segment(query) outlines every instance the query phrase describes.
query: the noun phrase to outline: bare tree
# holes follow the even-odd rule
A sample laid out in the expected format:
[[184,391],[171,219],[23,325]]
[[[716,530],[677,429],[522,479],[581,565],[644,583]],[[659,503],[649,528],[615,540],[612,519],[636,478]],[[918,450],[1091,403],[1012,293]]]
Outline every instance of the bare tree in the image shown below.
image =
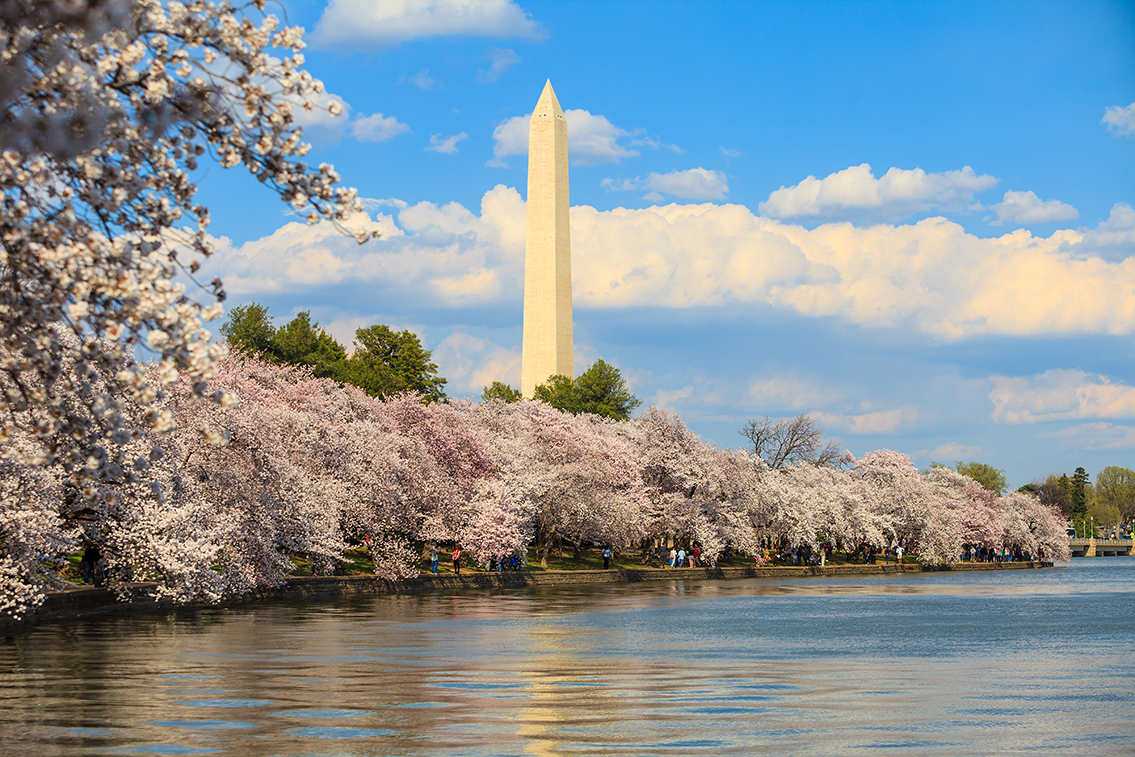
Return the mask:
[[820,422],[804,414],[789,418],[782,418],[774,423],[767,416],[762,420],[749,419],[739,433],[749,440],[755,453],[763,459],[771,468],[778,469],[801,464],[811,464],[817,466],[835,466],[839,460],[841,452],[837,440],[824,441],[824,429]]

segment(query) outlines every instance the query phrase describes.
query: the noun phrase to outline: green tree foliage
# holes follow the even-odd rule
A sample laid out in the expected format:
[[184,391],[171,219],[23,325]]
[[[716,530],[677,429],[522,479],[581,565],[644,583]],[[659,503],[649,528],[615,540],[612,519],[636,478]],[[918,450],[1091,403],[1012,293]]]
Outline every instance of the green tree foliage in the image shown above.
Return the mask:
[[484,387],[481,397],[482,402],[488,402],[493,400],[497,400],[509,403],[516,402],[522,399],[521,392],[502,382],[498,381],[494,381],[491,385]]
[[1113,507],[1119,511],[1121,519],[1127,522],[1135,518],[1135,471],[1130,469],[1116,466],[1107,466],[1097,474],[1095,488],[1097,499],[1103,505]]
[[267,307],[256,303],[252,303],[230,309],[226,322],[221,326],[220,331],[230,346],[240,351],[252,354],[262,353],[269,359],[274,358],[273,347],[275,332]]
[[1073,515],[1083,518],[1087,511],[1087,501],[1086,486],[1089,482],[1089,478],[1087,473],[1083,467],[1077,467],[1071,480],[1068,489],[1069,497],[1071,502]]
[[384,397],[409,391],[424,395],[430,401],[446,399],[443,390],[446,379],[438,375],[438,366],[431,361],[431,352],[425,349],[416,335],[409,331],[396,332],[384,325],[374,325],[356,330],[355,353],[349,357],[343,346],[311,319],[309,311],[302,311],[282,327],[274,328],[266,306],[251,303],[232,309],[221,331],[231,346],[240,351],[252,354],[260,353],[264,359],[280,364],[310,367],[315,375],[358,386],[372,396]]
[[997,469],[990,465],[976,461],[966,462],[958,461],[955,468],[958,472],[975,480],[985,488],[1001,496],[1008,485],[1003,470]]
[[544,402],[562,411],[574,414],[589,413],[616,419],[627,419],[635,408],[642,404],[630,391],[618,369],[600,359],[574,380],[562,375],[554,375],[535,389],[534,399]]
[[315,376],[342,380],[347,359],[346,351],[332,336],[310,320],[310,311],[301,311],[292,321],[276,330],[271,348],[280,362],[292,365],[304,365],[312,367]]
[[423,347],[417,335],[408,330],[397,332],[384,325],[373,325],[356,331],[355,352],[347,362],[345,377],[347,381],[361,388],[372,396],[388,396],[408,391],[424,395],[428,401],[445,400],[443,388],[448,381],[438,374],[438,366],[431,361],[431,352]]

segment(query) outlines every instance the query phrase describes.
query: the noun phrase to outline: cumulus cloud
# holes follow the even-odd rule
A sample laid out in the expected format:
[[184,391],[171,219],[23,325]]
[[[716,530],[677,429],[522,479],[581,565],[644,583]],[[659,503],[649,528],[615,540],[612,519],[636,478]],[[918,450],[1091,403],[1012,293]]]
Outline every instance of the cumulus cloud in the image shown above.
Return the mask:
[[883,177],[876,179],[868,163],[853,166],[820,179],[810,176],[793,187],[783,187],[771,193],[768,200],[759,205],[760,214],[773,218],[784,219],[868,219],[896,221],[929,209],[961,210],[971,205],[975,194],[985,191],[997,183],[995,176],[977,175],[969,165],[960,170],[932,174],[920,169],[907,170],[891,167]]
[[[631,146],[644,146],[656,149],[664,145],[659,141],[648,138],[632,139],[640,134],[642,129],[631,131],[615,126],[605,116],[592,114],[586,110],[571,109],[565,111],[570,160],[573,165],[591,165],[611,162],[618,163],[624,158],[633,157],[641,154]],[[526,154],[528,149],[529,123],[531,118],[530,114],[512,117],[494,128],[494,158],[488,165],[500,167],[508,167],[503,159],[508,156]]]
[[1039,438],[1059,439],[1061,449],[1083,449],[1093,451],[1099,451],[1135,448],[1135,427],[1111,424],[1106,422],[1094,422],[1066,428],[1059,431],[1038,434]]
[[1108,220],[1085,232],[1082,238],[1073,248],[1082,255],[1095,255],[1107,260],[1122,260],[1135,254],[1135,209],[1125,203],[1117,203],[1112,207]]
[[324,221],[312,226],[299,223],[286,224],[271,235],[239,245],[225,238],[217,239],[216,267],[231,295],[247,295],[298,291],[315,287],[362,284],[433,303],[450,305],[492,302],[506,293],[521,290],[525,228],[525,204],[515,189],[499,186],[483,196],[480,217],[456,203],[441,205],[426,202],[410,205],[396,201],[370,201],[371,214],[358,213],[348,221],[348,226],[379,231],[381,237],[361,246]]
[[[901,328],[948,340],[980,335],[1135,334],[1135,256],[1117,263],[1075,252],[1085,233],[1063,229],[1043,238],[1021,229],[995,238],[978,238],[945,218],[928,218],[914,224],[860,228],[843,222],[809,229],[764,218],[737,204],[671,204],[647,208],[600,211],[588,206],[572,207],[573,299],[576,306],[595,308],[651,307],[680,308],[734,304],[752,304],[869,327]],[[269,237],[238,246],[226,243],[217,263],[231,293],[304,287],[316,280],[378,282],[441,305],[520,298],[526,211],[518,191],[500,185],[483,195],[480,216],[457,204],[377,205],[358,222],[379,225],[385,237],[360,247],[323,225],[288,224]]]
[[428,151],[433,151],[445,154],[453,154],[458,152],[457,143],[467,138],[467,133],[462,132],[458,134],[443,138],[440,134],[436,135],[431,135],[429,145],[424,149]]
[[989,454],[979,446],[966,445],[951,441],[940,445],[930,450],[925,449],[916,451],[911,454],[912,459],[928,459],[936,461],[953,461],[978,458]]
[[979,334],[1132,333],[1135,329],[1135,259],[1114,265],[1098,258],[1081,259],[1068,250],[1082,235],[1067,229],[1042,239],[1022,230],[987,240],[968,234],[961,225],[936,217],[912,225],[861,228],[846,224],[826,224],[811,230],[759,217],[740,205],[669,205],[636,210],[620,208],[602,213],[584,205],[572,210],[573,269],[578,270],[573,296],[577,304],[600,307],[650,305],[666,307],[712,306],[730,302],[762,303],[817,317],[831,317],[866,326],[911,328],[949,340]]
[[517,388],[520,384],[521,352],[516,348],[509,349],[496,344],[490,340],[459,331],[455,331],[442,340],[432,354],[439,367],[439,373],[448,378],[447,393],[453,396],[478,397],[484,388],[496,380]]
[[993,405],[992,419],[997,423],[1022,424],[1074,419],[1117,418],[1135,418],[1135,387],[1114,383],[1107,377],[1090,374],[1074,369],[1052,369],[1041,374],[1023,377],[990,376],[993,387],[988,396]]
[[377,45],[391,45],[414,39],[442,36],[468,36],[538,40],[547,37],[547,31],[523,9],[511,0],[330,0],[311,36],[317,45],[325,47],[336,46],[371,47]]
[[1043,201],[1032,191],[1019,192],[1010,190],[1005,192],[1002,202],[989,206],[996,214],[996,219],[991,221],[991,225],[1003,225],[1007,223],[1025,225],[1075,219],[1079,216],[1078,210],[1072,206],[1056,200]]
[[676,170],[666,174],[651,173],[644,178],[617,180],[608,178],[603,180],[602,185],[609,191],[650,190],[645,197],[653,201],[662,201],[665,194],[681,198],[703,200],[724,199],[729,190],[726,176],[722,172],[700,168],[694,168],[682,171]]
[[368,142],[380,142],[389,140],[399,135],[410,131],[410,127],[393,116],[385,116],[381,112],[366,116],[358,116],[350,124],[350,134],[359,141]]
[[522,60],[512,49],[501,49],[493,47],[488,49],[488,57],[491,61],[490,66],[486,69],[479,70],[476,79],[478,83],[485,84],[495,82],[511,67]]
[[1135,136],[1135,102],[1125,107],[1113,106],[1107,107],[1101,122],[1107,126],[1110,133],[1118,137],[1130,137]]
[[859,413],[839,413],[819,412],[812,414],[830,430],[841,430],[854,435],[889,435],[898,433],[915,425],[920,420],[920,412],[915,406],[902,406],[894,409]]

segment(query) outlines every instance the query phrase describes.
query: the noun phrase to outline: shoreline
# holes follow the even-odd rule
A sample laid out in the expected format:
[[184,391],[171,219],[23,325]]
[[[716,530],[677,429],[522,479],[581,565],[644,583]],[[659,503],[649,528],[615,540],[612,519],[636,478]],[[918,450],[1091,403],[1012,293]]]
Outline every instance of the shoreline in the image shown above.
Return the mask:
[[119,601],[112,589],[81,586],[62,591],[48,592],[47,598],[37,611],[17,620],[8,615],[0,615],[0,631],[18,630],[44,622],[106,614],[160,612],[231,606],[276,599],[298,599],[368,594],[413,594],[437,590],[495,589],[502,588],[679,580],[720,580],[754,578],[793,578],[904,573],[957,572],[1041,569],[1055,567],[1051,560],[999,563],[958,563],[953,565],[925,566],[918,564],[853,564],[818,566],[763,566],[696,568],[657,568],[593,570],[494,572],[432,575],[428,573],[398,581],[384,579],[371,575],[293,577],[280,587],[266,587],[216,603],[200,602],[177,604],[171,601],[156,601],[148,597],[156,583],[127,584],[130,601]]

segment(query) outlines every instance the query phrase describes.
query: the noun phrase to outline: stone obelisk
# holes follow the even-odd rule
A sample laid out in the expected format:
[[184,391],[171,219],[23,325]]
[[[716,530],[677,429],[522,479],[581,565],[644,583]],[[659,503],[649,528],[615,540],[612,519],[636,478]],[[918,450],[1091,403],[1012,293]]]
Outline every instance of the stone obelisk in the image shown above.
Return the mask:
[[568,174],[567,123],[549,80],[537,103],[530,120],[522,357],[521,390],[525,398],[531,398],[536,387],[555,374],[574,378]]

